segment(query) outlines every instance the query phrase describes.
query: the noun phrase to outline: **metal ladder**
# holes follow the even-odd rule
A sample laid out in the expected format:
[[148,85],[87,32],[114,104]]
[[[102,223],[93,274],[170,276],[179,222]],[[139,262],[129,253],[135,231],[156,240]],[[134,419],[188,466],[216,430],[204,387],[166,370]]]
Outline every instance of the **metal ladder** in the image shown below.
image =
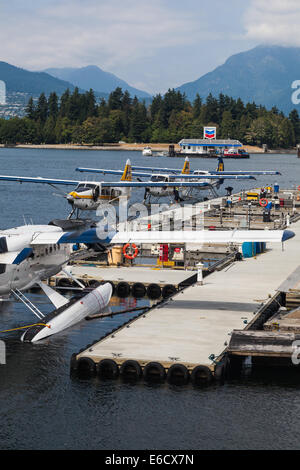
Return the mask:
[[14,296],[19,300],[27,307],[31,310],[34,315],[36,315],[41,321],[44,317],[44,314],[24,295],[19,289],[15,288],[15,289],[11,291]]

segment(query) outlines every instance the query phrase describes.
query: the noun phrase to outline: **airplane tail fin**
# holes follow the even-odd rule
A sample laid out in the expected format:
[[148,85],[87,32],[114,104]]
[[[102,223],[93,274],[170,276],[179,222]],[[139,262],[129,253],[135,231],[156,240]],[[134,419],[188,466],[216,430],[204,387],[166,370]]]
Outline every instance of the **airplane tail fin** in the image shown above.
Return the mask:
[[186,157],[185,160],[181,174],[190,174],[190,162],[188,157]]
[[218,157],[218,163],[216,171],[221,172],[225,171],[224,170],[224,163],[222,157]]
[[121,178],[121,181],[132,181],[132,169],[130,160],[128,159],[126,162],[125,168],[123,174]]

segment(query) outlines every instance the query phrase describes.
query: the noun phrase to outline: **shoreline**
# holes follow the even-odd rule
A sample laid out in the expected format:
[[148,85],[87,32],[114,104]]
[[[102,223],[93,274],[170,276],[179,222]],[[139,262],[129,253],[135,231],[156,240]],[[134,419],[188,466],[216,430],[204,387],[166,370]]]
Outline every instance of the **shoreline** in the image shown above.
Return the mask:
[[[156,152],[169,151],[169,144],[158,143],[152,144],[150,143],[129,144],[108,144],[101,145],[92,145],[70,144],[22,144],[10,145],[0,144],[0,148],[43,149],[72,150],[94,150],[113,151],[111,150],[120,151],[142,151],[144,147],[149,146]],[[266,152],[261,148],[253,146],[246,146],[241,147],[251,154],[297,154],[297,149],[270,149]],[[180,150],[180,146],[176,144],[173,144],[176,152]]]

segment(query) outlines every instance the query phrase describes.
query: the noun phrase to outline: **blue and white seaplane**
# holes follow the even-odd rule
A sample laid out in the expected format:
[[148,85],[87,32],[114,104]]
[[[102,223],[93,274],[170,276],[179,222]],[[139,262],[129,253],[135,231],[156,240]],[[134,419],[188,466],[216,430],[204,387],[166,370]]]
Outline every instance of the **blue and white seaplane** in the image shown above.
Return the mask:
[[[49,178],[0,175],[0,180],[13,182],[28,183],[47,184],[54,188],[58,185],[66,185],[75,187],[72,191],[64,195],[72,208],[68,218],[71,218],[77,210],[77,219],[79,215],[79,211],[92,210],[96,210],[101,204],[106,203],[118,204],[121,198],[130,198],[132,189],[135,188],[145,188],[145,192],[159,197],[164,196],[177,195],[181,191],[193,188],[206,189],[209,185],[208,180],[213,179],[219,181],[224,180],[224,178],[237,179],[253,179],[255,176],[225,176],[221,178],[220,176],[207,176],[205,180],[192,176],[186,179],[184,172],[180,178],[163,175],[152,175],[149,173],[133,173],[130,160],[127,160],[124,170],[90,170],[99,173],[121,175],[120,181],[109,182],[107,181],[90,181],[58,179]],[[150,181],[133,181],[131,176],[144,177],[150,177]],[[86,171],[89,169],[76,169],[79,171]]]
[[[145,190],[144,203],[149,202],[155,198],[175,196],[175,200],[185,201],[183,200],[199,199],[199,192],[204,190],[210,192],[213,197],[218,197],[216,190],[223,184],[225,180],[240,180],[255,179],[255,175],[277,175],[281,172],[268,170],[258,171],[224,171],[224,163],[221,157],[218,158],[218,165],[216,171],[194,170],[190,170],[190,162],[187,156],[182,169],[160,168],[156,168],[137,166],[131,166],[132,176],[137,178],[140,182],[140,178],[148,178],[151,183],[162,183],[163,187],[155,186],[151,186],[148,182]],[[77,167],[76,171],[82,172],[118,175],[122,174],[122,170],[114,170],[91,168]],[[195,185],[181,184],[188,182],[196,182],[202,183],[199,186]],[[175,187],[171,187],[169,183],[175,183]]]
[[[70,221],[58,221],[50,225],[27,225],[0,231],[0,297],[7,297],[12,294],[26,305],[37,318],[37,322],[26,330],[21,339],[27,342],[35,342],[57,333],[84,319],[87,315],[99,312],[107,306],[112,294],[112,286],[108,283],[99,286],[87,293],[81,283],[76,280],[66,268],[68,263],[78,254],[73,249],[74,245],[83,247],[87,250],[100,247],[104,250],[114,244],[122,244],[193,243],[242,243],[246,241],[267,242],[283,242],[294,236],[293,232],[286,230],[270,230],[198,231],[128,231],[120,232],[112,231],[108,232],[88,224],[80,226],[75,224],[73,229]],[[79,284],[82,289],[82,297],[70,301],[43,282],[64,269],[66,274]],[[54,311],[46,316],[22,293],[37,284],[41,287],[55,307]],[[64,231],[65,223],[69,224],[70,229]]]
[[[223,162],[219,162],[217,171],[213,172],[204,171],[195,174],[191,174],[190,169],[190,163],[187,157],[181,170],[162,169],[158,168],[150,168],[146,167],[132,166],[132,176],[141,182],[141,178],[148,178],[150,183],[146,183],[143,203],[157,202],[158,199],[166,197],[174,197],[175,202],[182,201],[199,200],[199,192],[204,190],[210,192],[214,197],[218,196],[215,189],[217,189],[228,179],[242,180],[255,179],[255,175],[248,175],[247,173],[234,175],[229,172],[226,175],[222,173],[218,174],[224,167]],[[119,175],[123,172],[120,170],[115,170],[79,167],[75,170],[81,172],[98,173],[115,175]],[[188,183],[199,182],[199,185],[193,184],[189,185]]]

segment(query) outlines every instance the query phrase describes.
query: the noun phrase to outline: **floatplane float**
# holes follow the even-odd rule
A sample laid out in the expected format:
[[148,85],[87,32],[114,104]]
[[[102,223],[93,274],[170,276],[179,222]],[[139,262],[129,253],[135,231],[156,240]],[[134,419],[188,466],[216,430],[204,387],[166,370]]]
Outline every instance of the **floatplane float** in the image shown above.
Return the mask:
[[[83,286],[66,268],[67,264],[77,255],[72,246],[84,246],[87,251],[96,247],[105,250],[113,244],[174,243],[241,243],[246,241],[271,242],[283,242],[294,236],[293,232],[286,230],[273,230],[196,231],[162,231],[102,232],[91,224],[75,224],[73,229],[69,221],[57,221],[51,225],[28,225],[6,230],[0,231],[0,297],[12,295],[24,304],[38,319],[37,323],[29,326],[21,337],[22,341],[35,342],[62,331],[80,321],[89,315],[99,312],[107,306],[112,294],[112,287],[110,283],[105,283],[86,293]],[[70,301],[43,282],[62,270],[82,288],[82,298]],[[22,293],[37,284],[40,286],[56,309],[46,316]],[[68,226],[72,228],[65,232],[64,227]]]

